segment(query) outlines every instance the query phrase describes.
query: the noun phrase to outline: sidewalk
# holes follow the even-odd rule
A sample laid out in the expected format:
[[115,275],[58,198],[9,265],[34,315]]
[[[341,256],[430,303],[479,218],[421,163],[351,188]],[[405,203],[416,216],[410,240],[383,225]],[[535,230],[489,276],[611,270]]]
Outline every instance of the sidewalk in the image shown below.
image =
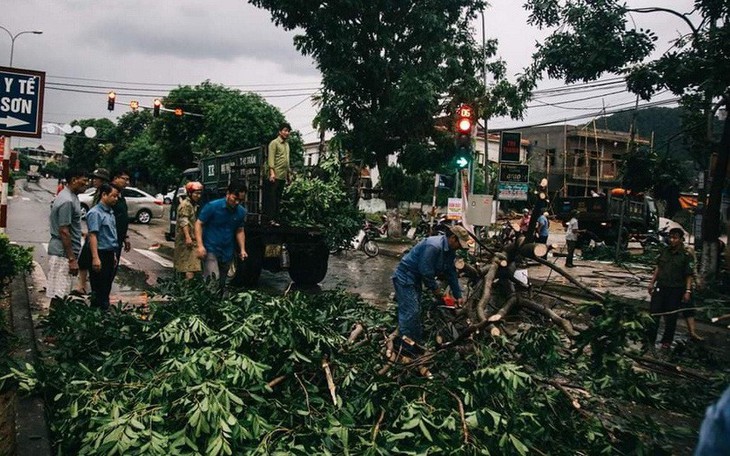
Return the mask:
[[[37,395],[27,396],[18,392],[15,421],[16,455],[50,456],[52,454],[48,427],[45,418],[45,410],[43,398]],[[13,355],[21,363],[37,364],[38,360],[38,350],[36,343],[38,336],[32,310],[29,289],[24,275],[16,278],[11,285],[11,322],[13,333],[17,337],[18,347]]]

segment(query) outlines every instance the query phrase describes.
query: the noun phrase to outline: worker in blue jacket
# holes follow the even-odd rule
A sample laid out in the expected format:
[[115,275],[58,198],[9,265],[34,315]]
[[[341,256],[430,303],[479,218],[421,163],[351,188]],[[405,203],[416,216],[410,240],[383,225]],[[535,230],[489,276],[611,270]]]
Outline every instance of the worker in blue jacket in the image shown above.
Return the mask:
[[[456,252],[460,249],[469,249],[469,234],[463,226],[453,226],[447,234],[428,237],[416,245],[399,263],[392,277],[398,306],[398,318],[399,332],[406,344],[402,345],[404,350],[408,352],[408,345],[412,346],[411,341],[419,345],[422,341],[421,306],[421,294],[423,285],[438,299],[442,299],[443,293],[436,279],[438,275],[445,275],[452,293],[458,304],[463,304],[462,291],[458,281],[455,264]],[[416,357],[419,353],[414,352],[409,354]]]

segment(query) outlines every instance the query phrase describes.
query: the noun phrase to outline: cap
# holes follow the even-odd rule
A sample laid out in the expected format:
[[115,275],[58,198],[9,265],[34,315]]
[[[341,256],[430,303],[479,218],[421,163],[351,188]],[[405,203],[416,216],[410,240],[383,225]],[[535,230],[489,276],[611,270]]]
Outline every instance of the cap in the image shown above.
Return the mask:
[[530,212],[528,208],[525,208],[521,211],[525,214],[529,214],[529,212]]
[[462,226],[456,225],[451,227],[451,233],[456,236],[459,242],[460,246],[464,249],[468,249],[469,247],[470,237],[468,231]]
[[106,181],[110,181],[111,175],[110,177],[110,173],[107,169],[103,168],[97,168],[91,173],[91,177],[96,178],[98,178]]

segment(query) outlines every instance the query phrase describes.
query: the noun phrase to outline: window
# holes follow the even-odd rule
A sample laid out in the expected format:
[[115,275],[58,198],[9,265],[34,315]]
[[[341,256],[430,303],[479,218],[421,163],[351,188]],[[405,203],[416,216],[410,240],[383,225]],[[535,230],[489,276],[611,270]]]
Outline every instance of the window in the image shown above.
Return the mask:
[[123,196],[126,198],[140,198],[145,196],[139,192],[135,190],[129,189],[128,188],[123,190]]

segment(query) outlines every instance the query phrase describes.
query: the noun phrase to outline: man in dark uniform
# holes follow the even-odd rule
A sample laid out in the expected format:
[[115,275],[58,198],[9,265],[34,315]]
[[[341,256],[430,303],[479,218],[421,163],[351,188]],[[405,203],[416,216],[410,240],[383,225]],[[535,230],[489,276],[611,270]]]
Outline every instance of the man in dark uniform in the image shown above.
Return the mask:
[[[662,348],[670,348],[675,333],[677,320],[677,310],[690,307],[693,277],[694,277],[693,258],[683,244],[684,234],[681,228],[672,228],[669,232],[669,246],[662,251],[657,260],[657,265],[649,284],[648,291],[651,297],[650,311],[654,319],[654,324],[649,334],[649,343],[652,347],[656,339],[659,323],[663,315],[665,319],[665,327],[661,342]],[[694,326],[694,318],[684,313],[688,320],[688,327],[691,337],[697,338]]]

